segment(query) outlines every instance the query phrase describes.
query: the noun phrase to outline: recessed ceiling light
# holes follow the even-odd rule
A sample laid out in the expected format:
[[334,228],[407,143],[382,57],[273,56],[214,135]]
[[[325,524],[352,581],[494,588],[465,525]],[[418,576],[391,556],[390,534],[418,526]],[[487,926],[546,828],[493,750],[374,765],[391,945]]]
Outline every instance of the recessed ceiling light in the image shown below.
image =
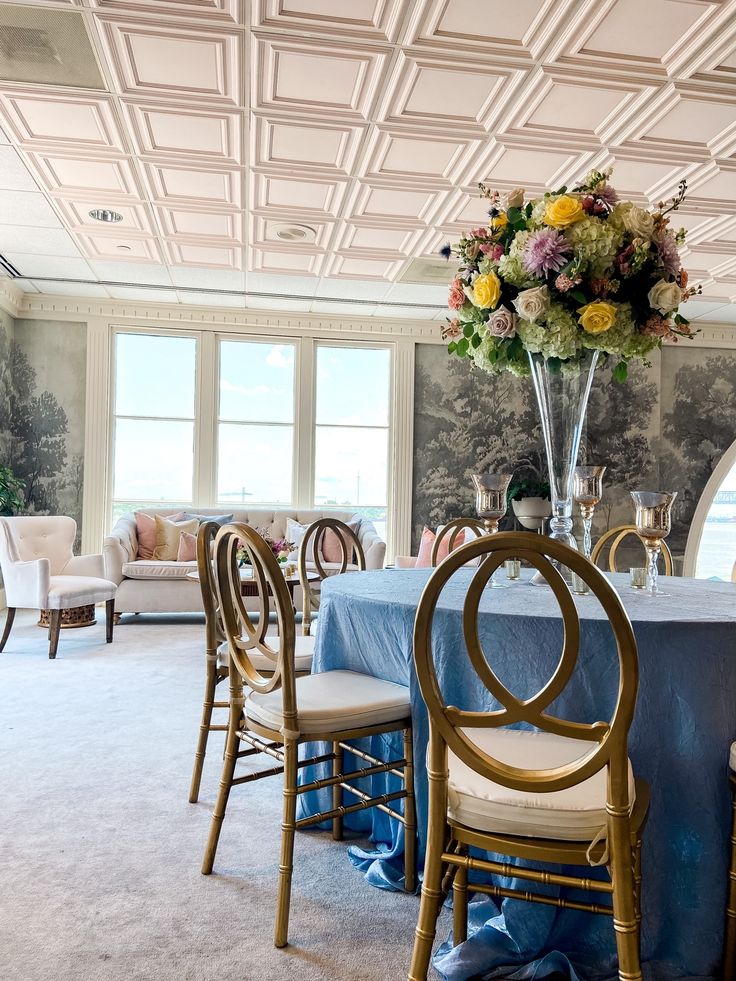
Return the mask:
[[115,223],[123,220],[123,216],[117,212],[109,209],[95,209],[89,212],[90,217],[102,222]]
[[311,226],[300,224],[289,225],[285,224],[278,224],[273,226],[273,232],[277,238],[284,241],[297,242],[312,242],[316,240],[316,230]]

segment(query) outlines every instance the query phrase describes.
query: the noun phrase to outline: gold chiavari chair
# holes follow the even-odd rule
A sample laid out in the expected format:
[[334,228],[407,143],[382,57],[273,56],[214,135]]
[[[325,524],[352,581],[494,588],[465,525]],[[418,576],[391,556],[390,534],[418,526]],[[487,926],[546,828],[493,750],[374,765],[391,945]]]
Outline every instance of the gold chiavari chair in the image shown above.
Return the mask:
[[[446,523],[437,533],[432,547],[430,559],[432,567],[437,567],[441,543],[449,536],[448,548],[450,553],[455,549],[459,534],[469,528],[473,533],[473,537],[479,537],[486,533],[482,522],[473,518],[457,518]],[[466,536],[465,541],[469,540]]]
[[[229,677],[228,647],[221,618],[214,576],[212,556],[214,541],[221,524],[211,521],[201,523],[198,531],[197,546],[197,565],[205,619],[205,660],[206,666],[205,689],[201,720],[189,795],[189,803],[198,802],[202,775],[208,742],[209,733],[215,731],[227,732],[229,726],[225,723],[212,723],[212,717],[214,709],[229,709],[229,702],[225,700],[215,701],[217,685]],[[310,637],[298,637],[296,647],[295,666],[298,674],[310,673],[314,643]],[[272,669],[270,660],[260,657],[257,664],[258,670],[268,672]]]
[[[648,785],[632,778],[627,747],[638,687],[638,655],[631,624],[616,593],[599,570],[567,545],[527,532],[506,532],[473,541],[453,552],[432,574],[422,595],[415,620],[414,655],[419,684],[429,712],[429,828],[421,902],[409,981],[425,981],[443,893],[453,882],[454,944],[466,940],[468,891],[612,915],[618,952],[620,980],[641,980],[640,955],[641,834],[648,808]],[[520,700],[501,683],[482,647],[478,629],[478,605],[493,572],[510,558],[525,560],[543,575],[560,606],[564,629],[563,652],[549,682],[532,698]],[[573,597],[553,562],[569,567],[590,587],[610,622],[620,668],[616,703],[609,721],[586,724],[559,718],[546,711],[571,681],[579,653],[580,625]],[[463,629],[469,660],[481,682],[499,705],[494,711],[468,711],[446,704],[433,660],[433,618],[443,588],[457,570],[471,559],[482,559],[468,587],[463,612]],[[612,905],[592,903],[496,885],[468,882],[469,873],[478,872],[611,896]],[[609,880],[540,870],[537,863],[585,867],[590,862],[607,865]],[[495,859],[498,855],[534,863],[533,869]],[[534,732],[503,728],[518,723],[532,724]],[[476,857],[477,850],[494,854],[494,860]]]
[[730,865],[729,869],[725,927],[722,970],[721,975],[724,981],[732,981],[736,976],[736,743],[731,745],[729,760],[729,782],[731,793],[731,806],[732,816],[730,846]]
[[[305,533],[299,549],[298,570],[303,597],[303,608],[302,631],[305,636],[309,636],[311,632],[312,615],[319,610],[321,591],[321,584],[328,576],[345,573],[350,565],[357,566],[357,571],[364,571],[366,567],[364,550],[355,532],[344,522],[336,518],[324,517],[311,523]],[[324,569],[322,554],[322,546],[328,530],[334,532],[339,542],[341,555],[339,569],[333,571]]]
[[[617,573],[616,554],[623,540],[630,535],[638,536],[634,525],[621,525],[608,530],[599,538],[592,551],[591,558],[592,564],[600,566],[598,561],[606,546],[610,541],[610,546],[608,554],[608,571]],[[661,553],[664,561],[665,575],[673,576],[673,565],[672,554],[665,540],[661,540]]]
[[[203,874],[211,873],[231,787],[281,773],[284,783],[278,896],[274,943],[278,948],[287,944],[295,831],[326,820],[341,822],[344,815],[377,806],[405,824],[405,884],[408,892],[415,889],[416,824],[413,791],[413,757],[410,700],[408,688],[352,671],[336,670],[295,677],[296,620],[285,580],[269,547],[257,533],[243,524],[230,524],[219,530],[215,544],[215,579],[230,656],[229,720],[223,770],[202,867]],[[337,743],[369,764],[352,772],[335,772],[335,756],[332,752],[300,761],[298,754],[300,744],[310,742]],[[347,741],[397,731],[403,731],[403,758],[385,760],[350,745]],[[245,612],[235,555],[239,542],[248,551],[258,589],[258,614],[255,621]],[[333,807],[328,811],[296,820],[297,795],[329,787],[333,788]],[[400,789],[374,797],[352,785],[351,781],[387,772],[399,777]],[[262,753],[276,760],[277,766],[235,778],[236,760]],[[332,761],[332,776],[298,785],[299,768]],[[278,635],[266,634],[272,600],[278,623]],[[254,665],[257,655],[266,658],[272,669],[267,675]],[[342,790],[357,798],[356,803],[342,804]],[[403,814],[391,805],[403,799]]]

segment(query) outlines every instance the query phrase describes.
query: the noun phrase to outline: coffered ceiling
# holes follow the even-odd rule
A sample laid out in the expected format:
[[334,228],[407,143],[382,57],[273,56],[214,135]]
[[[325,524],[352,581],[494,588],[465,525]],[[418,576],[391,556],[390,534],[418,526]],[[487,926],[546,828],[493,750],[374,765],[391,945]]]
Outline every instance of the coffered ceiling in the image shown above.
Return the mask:
[[[0,4],[0,95],[0,123],[7,142],[0,146],[0,251],[18,272],[22,289],[47,293],[242,306],[250,306],[319,311],[338,300],[343,313],[442,316],[449,270],[438,265],[438,248],[487,216],[476,182],[507,190],[522,185],[533,195],[583,176],[591,167],[614,167],[614,184],[622,194],[649,205],[673,194],[685,176],[691,191],[678,223],[690,229],[686,266],[705,292],[690,308],[695,317],[735,322],[736,280],[736,0],[142,0],[30,0]],[[118,211],[123,220],[110,226],[89,217],[95,207]],[[22,16],[26,28],[37,20],[44,38],[2,28]]]

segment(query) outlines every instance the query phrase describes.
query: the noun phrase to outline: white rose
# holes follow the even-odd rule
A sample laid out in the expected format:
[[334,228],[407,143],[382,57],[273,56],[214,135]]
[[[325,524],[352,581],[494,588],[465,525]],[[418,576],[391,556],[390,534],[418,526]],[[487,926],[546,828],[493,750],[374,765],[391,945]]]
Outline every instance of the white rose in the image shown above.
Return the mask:
[[545,285],[525,290],[519,293],[513,304],[518,314],[522,319],[530,322],[534,322],[543,316],[548,310],[551,302],[548,287]]
[[674,282],[668,282],[661,278],[650,290],[648,294],[648,300],[651,307],[663,314],[669,313],[677,309],[682,298],[682,293],[679,286]]
[[518,188],[508,194],[506,201],[506,208],[516,207],[521,208],[524,203],[524,191],[522,188]]
[[625,229],[633,235],[646,240],[651,240],[654,230],[654,219],[652,214],[648,211],[632,204],[628,207],[624,208],[622,214],[622,221]]

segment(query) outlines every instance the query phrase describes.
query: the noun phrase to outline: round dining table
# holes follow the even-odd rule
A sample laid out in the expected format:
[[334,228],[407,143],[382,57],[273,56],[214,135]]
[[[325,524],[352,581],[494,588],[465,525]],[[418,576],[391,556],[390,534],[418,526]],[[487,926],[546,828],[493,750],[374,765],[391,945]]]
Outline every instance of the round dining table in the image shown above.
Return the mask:
[[[668,577],[659,580],[665,595],[650,597],[631,588],[625,575],[609,574],[633,625],[639,656],[639,692],[628,748],[634,772],[651,786],[651,807],[643,844],[642,956],[646,981],[715,977],[722,944],[729,848],[730,802],[727,779],[729,746],[736,736],[736,584]],[[427,816],[426,756],[428,721],[413,665],[412,640],[415,612],[431,569],[385,570],[333,576],[323,584],[313,670],[350,669],[409,686],[411,693],[420,853],[424,852]],[[610,917],[510,900],[496,902],[480,893],[471,906],[468,940],[454,949],[448,939],[434,956],[434,966],[445,981],[500,977],[543,978],[555,973],[582,981],[617,977],[613,925]],[[530,697],[547,682],[560,656],[563,623],[551,589],[530,584],[528,574],[504,589],[485,588],[479,609],[478,628],[485,655],[503,683],[519,697]],[[594,595],[574,596],[581,623],[580,653],[573,678],[551,708],[557,714],[583,723],[609,718],[618,686],[618,666],[611,627]],[[460,569],[443,590],[433,625],[433,654],[447,703],[478,710],[498,707],[474,672],[464,649],[461,612],[473,569]],[[350,848],[350,857],[374,885],[387,889],[401,889],[403,829],[378,809],[353,817],[348,826],[371,837],[371,849]],[[330,806],[315,793],[300,798],[303,815]],[[393,776],[372,777],[374,793],[384,780],[388,789]]]

